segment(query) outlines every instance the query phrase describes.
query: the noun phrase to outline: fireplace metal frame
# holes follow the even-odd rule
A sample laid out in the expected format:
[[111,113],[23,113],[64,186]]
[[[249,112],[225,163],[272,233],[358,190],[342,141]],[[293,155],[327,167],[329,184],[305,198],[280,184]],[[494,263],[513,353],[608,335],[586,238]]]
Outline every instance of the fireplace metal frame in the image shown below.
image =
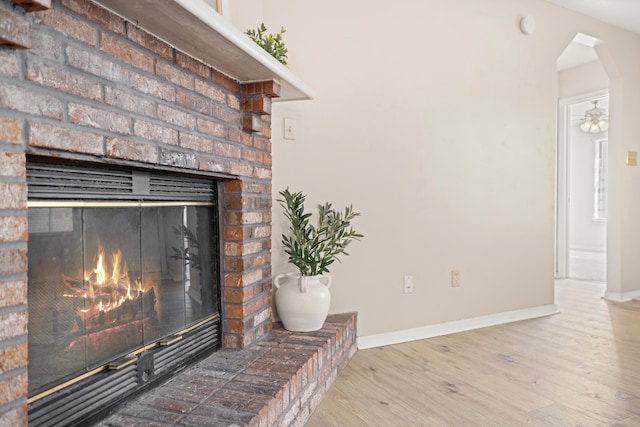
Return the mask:
[[[218,298],[216,313],[180,331],[137,349],[125,356],[78,376],[41,393],[28,397],[29,426],[74,425],[85,425],[100,419],[126,400],[163,381],[176,372],[218,350],[221,346],[221,303],[222,263],[218,254],[216,274]],[[93,165],[60,164],[36,161],[27,161],[27,180],[29,195],[28,207],[74,207],[211,206],[216,210],[217,241],[215,249],[220,255],[223,243],[220,235],[222,214],[218,196],[222,182],[218,179],[187,175],[176,175],[139,169]]]

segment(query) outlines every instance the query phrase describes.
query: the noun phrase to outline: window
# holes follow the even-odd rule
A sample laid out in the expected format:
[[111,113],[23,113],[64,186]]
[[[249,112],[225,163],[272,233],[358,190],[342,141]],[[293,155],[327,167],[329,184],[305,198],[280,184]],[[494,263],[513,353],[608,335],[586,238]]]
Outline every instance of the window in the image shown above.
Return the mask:
[[607,161],[608,141],[605,139],[595,141],[595,160],[594,165],[595,169],[594,178],[594,220],[603,221],[607,219]]

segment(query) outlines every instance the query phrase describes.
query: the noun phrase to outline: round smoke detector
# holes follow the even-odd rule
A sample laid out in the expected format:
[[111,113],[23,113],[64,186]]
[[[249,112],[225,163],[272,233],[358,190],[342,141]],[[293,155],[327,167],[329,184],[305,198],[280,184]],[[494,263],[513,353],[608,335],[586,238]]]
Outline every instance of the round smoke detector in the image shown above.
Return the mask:
[[525,34],[529,35],[530,34],[534,33],[536,26],[535,20],[533,16],[526,16],[521,19],[520,24],[521,31]]

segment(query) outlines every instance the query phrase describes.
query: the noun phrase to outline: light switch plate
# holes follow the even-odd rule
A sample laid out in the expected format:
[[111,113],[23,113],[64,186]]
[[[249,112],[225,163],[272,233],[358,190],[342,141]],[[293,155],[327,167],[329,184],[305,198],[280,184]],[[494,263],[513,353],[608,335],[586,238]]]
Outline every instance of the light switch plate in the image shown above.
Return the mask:
[[628,151],[627,153],[626,160],[626,164],[629,166],[637,166],[638,158],[637,160],[637,155],[638,153],[634,151]]

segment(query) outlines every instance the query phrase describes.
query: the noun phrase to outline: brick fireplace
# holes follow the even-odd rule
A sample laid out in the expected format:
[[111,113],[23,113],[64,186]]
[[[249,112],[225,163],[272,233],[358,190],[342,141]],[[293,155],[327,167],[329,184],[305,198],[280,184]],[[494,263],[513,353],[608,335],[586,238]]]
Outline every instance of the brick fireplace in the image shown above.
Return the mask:
[[[121,167],[184,174],[220,181],[221,229],[221,326],[222,348],[228,352],[252,347],[272,331],[270,242],[271,238],[271,101],[279,96],[281,87],[277,80],[242,83],[175,48],[128,21],[87,0],[21,1],[0,0],[0,109],[0,419],[17,425],[26,424],[28,384],[28,236],[26,167],[28,159],[37,158],[52,162]],[[340,343],[355,350],[352,330],[348,339],[341,337]],[[316,360],[313,369],[319,371],[322,365]],[[329,355],[339,353],[334,343]],[[353,318],[348,317],[349,328],[353,328]]]

